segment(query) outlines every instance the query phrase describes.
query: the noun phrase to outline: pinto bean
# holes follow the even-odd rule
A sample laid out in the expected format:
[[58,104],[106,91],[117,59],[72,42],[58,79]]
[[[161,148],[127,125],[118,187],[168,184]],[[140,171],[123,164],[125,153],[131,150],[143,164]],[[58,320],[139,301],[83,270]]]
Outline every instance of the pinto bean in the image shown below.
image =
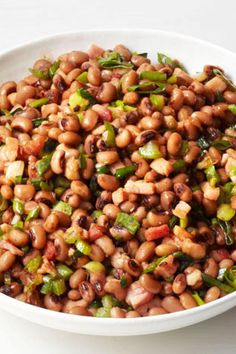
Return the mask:
[[20,230],[14,229],[12,229],[9,234],[9,239],[11,242],[13,244],[18,247],[22,247],[28,244],[29,240],[29,238],[28,234]]
[[34,186],[29,184],[28,185],[24,185],[18,184],[19,185],[15,185],[14,189],[14,193],[15,197],[23,201],[27,201],[31,200],[34,196],[36,191]]
[[108,83],[104,82],[101,86],[96,96],[97,100],[100,102],[104,103],[108,103],[115,99],[117,94],[116,88],[115,87],[112,83]]
[[167,149],[168,153],[175,156],[178,155],[179,152],[181,148],[182,144],[182,138],[180,134],[178,133],[172,133],[169,138],[167,142]]
[[0,255],[0,272],[4,272],[8,270],[13,264],[15,262],[16,256],[11,253],[9,252],[11,251],[7,251]]
[[45,231],[42,225],[35,225],[31,226],[29,234],[30,234],[30,239],[31,237],[33,247],[37,249],[42,249],[45,247],[46,243],[47,240]]
[[180,311],[184,309],[184,308],[181,303],[176,297],[172,296],[168,295],[170,296],[167,296],[162,300],[161,305],[166,311],[170,313]]

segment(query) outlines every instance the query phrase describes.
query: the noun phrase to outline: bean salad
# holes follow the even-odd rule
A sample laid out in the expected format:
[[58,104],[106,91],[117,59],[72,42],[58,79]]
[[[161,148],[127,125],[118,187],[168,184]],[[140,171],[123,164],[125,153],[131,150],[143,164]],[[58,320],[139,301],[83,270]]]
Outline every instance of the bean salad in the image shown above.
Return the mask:
[[121,43],[109,51],[93,45],[85,52],[77,50],[61,55],[55,62],[45,58],[37,60],[29,70],[30,74],[18,82],[10,81],[1,84],[0,89],[0,292],[23,302],[56,311],[85,316],[125,318],[160,315],[204,305],[236,290],[236,87],[222,68],[207,64],[201,72],[191,76],[180,62],[158,52],[156,61],[151,62],[146,53],[132,52]]

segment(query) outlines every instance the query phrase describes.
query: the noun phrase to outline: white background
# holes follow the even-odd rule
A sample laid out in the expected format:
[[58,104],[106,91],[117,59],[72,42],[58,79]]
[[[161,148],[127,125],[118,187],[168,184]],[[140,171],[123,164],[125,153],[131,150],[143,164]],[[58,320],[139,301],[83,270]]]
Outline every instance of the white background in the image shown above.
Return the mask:
[[[183,33],[204,39],[236,51],[235,28],[236,1],[232,0],[175,0],[134,1],[128,0],[62,0],[0,0],[0,51],[43,36],[66,31],[77,31],[81,29],[124,28],[153,28]],[[0,353],[17,354],[72,354],[76,353],[87,354],[142,354],[146,353],[203,354],[228,354],[235,353],[235,328],[236,308],[216,318],[188,328],[163,334],[125,338],[91,337],[65,333],[44,328],[16,318],[0,310]]]

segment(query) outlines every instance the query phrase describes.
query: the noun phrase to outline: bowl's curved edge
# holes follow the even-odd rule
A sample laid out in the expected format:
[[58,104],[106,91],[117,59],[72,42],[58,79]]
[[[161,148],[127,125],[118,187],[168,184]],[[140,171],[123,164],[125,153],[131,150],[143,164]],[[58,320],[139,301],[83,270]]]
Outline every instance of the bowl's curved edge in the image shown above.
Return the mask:
[[157,316],[123,319],[85,317],[51,311],[18,301],[3,294],[0,294],[0,308],[14,315],[35,323],[48,327],[69,332],[84,334],[104,336],[129,336],[159,333],[178,329],[198,323],[216,316],[230,309],[236,305],[236,293],[232,293],[224,297],[219,299],[205,305],[183,311]]

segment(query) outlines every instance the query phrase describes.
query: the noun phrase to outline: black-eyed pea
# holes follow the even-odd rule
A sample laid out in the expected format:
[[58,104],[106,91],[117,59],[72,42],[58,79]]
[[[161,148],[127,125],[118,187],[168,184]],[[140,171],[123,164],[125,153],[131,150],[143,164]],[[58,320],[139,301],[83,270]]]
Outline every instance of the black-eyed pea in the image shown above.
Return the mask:
[[53,154],[51,161],[51,167],[52,171],[56,174],[60,174],[63,173],[65,164],[65,152],[62,150],[56,150]]
[[191,294],[185,291],[184,293],[183,291],[183,293],[179,295],[180,302],[182,306],[186,309],[188,309],[192,308],[197,307],[197,304],[195,300]]
[[219,288],[215,286],[213,286],[209,288],[206,293],[204,297],[204,301],[207,303],[214,301],[220,297],[221,293]]
[[89,109],[86,111],[81,123],[81,126],[84,130],[89,131],[94,130],[92,129],[96,126],[98,119],[98,113],[91,109]]

